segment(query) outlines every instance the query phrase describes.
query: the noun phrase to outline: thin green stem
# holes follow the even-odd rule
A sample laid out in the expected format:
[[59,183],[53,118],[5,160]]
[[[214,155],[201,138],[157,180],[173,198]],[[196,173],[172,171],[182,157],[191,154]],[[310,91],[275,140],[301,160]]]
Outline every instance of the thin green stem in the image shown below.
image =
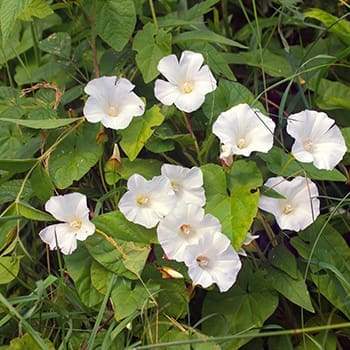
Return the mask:
[[158,23],[156,14],[154,6],[153,0],[149,0],[149,4],[153,20],[155,26],[158,31]]

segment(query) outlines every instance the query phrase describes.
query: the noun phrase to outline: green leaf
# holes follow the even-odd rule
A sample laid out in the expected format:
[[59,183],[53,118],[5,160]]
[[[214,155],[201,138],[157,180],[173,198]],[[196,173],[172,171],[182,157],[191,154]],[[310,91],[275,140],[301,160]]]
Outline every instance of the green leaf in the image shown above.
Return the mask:
[[[22,336],[17,338],[15,338],[10,341],[10,345],[5,349],[10,350],[25,350],[29,349],[34,350],[55,350],[55,347],[49,339],[42,339],[42,341],[39,345],[33,334],[27,333]],[[35,336],[39,338],[41,340],[40,335],[35,333]]]
[[213,6],[220,1],[218,0],[204,0],[206,1],[201,1],[193,6],[184,13],[184,17],[187,21],[188,20],[194,19],[200,16],[202,16],[212,10]]
[[12,281],[18,275],[20,266],[20,262],[23,257],[24,256],[4,256],[0,257],[0,284],[6,284]]
[[[249,268],[243,268],[240,272],[237,281],[231,289],[226,293],[212,292],[208,293],[205,298],[202,310],[202,319],[210,315],[212,316],[202,323],[202,330],[205,334],[213,336],[222,336],[236,334],[252,329],[257,329],[263,326],[264,322],[273,314],[278,305],[278,296],[269,286],[262,271],[253,273]],[[225,349],[236,350],[251,339],[245,338],[225,342]]]
[[178,34],[173,37],[173,44],[180,44],[184,42],[191,41],[201,41],[230,46],[237,47],[243,49],[247,49],[247,46],[243,45],[238,42],[225,37],[208,30],[196,30],[192,31],[189,31]]
[[29,128],[38,129],[53,129],[71,124],[79,120],[81,120],[81,118],[69,118],[55,119],[33,120],[16,119],[8,118],[0,118],[0,122],[4,121],[16,124],[17,125],[21,125]]
[[100,264],[97,261],[93,260],[91,266],[90,273],[92,285],[98,292],[104,295],[107,293],[108,285],[108,284],[111,280],[113,273],[105,268]]
[[58,32],[52,34],[45,39],[39,42],[39,47],[42,51],[61,57],[68,59],[70,57],[71,49],[71,38],[69,34],[70,33],[62,32]]
[[46,0],[31,0],[27,7],[26,6],[25,10],[20,13],[18,17],[19,19],[27,21],[31,21],[32,17],[43,18],[44,18],[54,13],[52,9],[50,7]]
[[97,136],[99,126],[88,123],[83,124],[85,125],[80,126],[76,132],[71,134],[59,144],[51,155],[49,161],[49,170],[50,176],[56,187],[61,189],[69,187],[75,180],[79,180],[94,166],[101,156],[102,151],[102,147],[96,143],[96,134]]
[[27,203],[21,201],[16,203],[16,206],[20,215],[26,218],[31,220],[42,221],[54,221],[55,219],[49,214],[45,212],[39,210],[33,207]]
[[91,280],[90,270],[93,262],[92,258],[83,244],[79,244],[78,248],[73,254],[64,256],[64,259],[69,273],[75,283],[76,288],[82,302],[86,305],[90,307],[97,305],[103,301],[103,295],[98,292],[93,286]]
[[45,202],[52,196],[54,191],[54,187],[49,176],[48,172],[40,165],[38,165],[34,170],[31,176],[31,185],[34,193],[38,198],[44,202]]
[[347,128],[342,128],[341,131],[344,137],[346,143],[347,151],[348,153],[350,150],[350,127],[345,127]]
[[96,26],[97,34],[109,45],[116,51],[121,51],[131,37],[136,23],[136,12],[133,0],[98,0],[96,3]]
[[291,154],[287,154],[281,149],[277,147],[273,147],[267,154],[259,153],[259,157],[265,161],[268,168],[271,172],[277,175],[286,177],[293,176],[306,176],[311,179],[318,180],[324,180],[346,182],[346,177],[342,173],[335,169],[331,170],[322,170],[315,168],[312,163],[301,163],[295,160]]
[[251,92],[243,85],[237,82],[233,82],[225,80],[220,80],[218,87],[214,92],[208,94],[202,107],[202,109],[208,120],[213,121],[217,118],[220,113],[227,110],[232,107],[241,103],[246,103],[259,110],[264,113],[264,107],[260,102],[255,100],[255,98]]
[[[262,183],[262,179],[259,170],[254,162],[242,160],[235,162],[231,172],[227,177],[223,169],[216,165],[208,164],[201,167],[204,179],[204,185],[207,201],[205,210],[218,218],[222,225],[222,231],[230,238],[235,249],[239,250],[253,221],[258,209],[259,193],[257,189]],[[228,195],[227,188],[230,192]]]
[[31,168],[36,164],[37,160],[38,159],[31,158],[33,159],[0,159],[0,169],[3,170],[8,171],[15,174],[16,173],[20,173],[26,171]]
[[269,260],[273,266],[281,270],[286,273],[292,278],[297,279],[298,277],[298,272],[296,259],[294,255],[288,250],[284,244],[279,244],[279,245],[270,250],[269,256]]
[[348,45],[350,45],[350,23],[344,18],[339,18],[321,9],[317,8],[312,8],[304,12],[304,17],[309,18],[313,18],[318,20],[324,24],[327,28],[327,31],[331,32],[335,34]]
[[26,182],[25,182],[23,187],[23,180],[15,179],[16,180],[12,180],[2,183],[0,186],[0,205],[5,204],[3,203],[14,201],[17,197],[18,193],[22,190],[21,200],[22,199],[28,200],[30,196],[32,193],[32,189],[30,183]]
[[133,46],[133,50],[137,51],[136,58],[136,62],[142,74],[145,83],[148,83],[154,79],[160,74],[157,68],[160,59],[167,55],[171,54],[171,34],[161,29],[157,30],[157,27],[151,23],[147,23],[143,28],[143,30],[137,33],[134,39]]
[[311,312],[314,312],[314,308],[313,308],[308,290],[307,290],[305,282],[301,273],[298,269],[297,272],[297,278],[292,278],[287,274],[273,267],[268,268],[268,273],[270,285],[289,300],[295,304]]
[[123,150],[131,161],[135,160],[137,156],[144,146],[145,142],[150,138],[154,131],[153,127],[160,125],[163,121],[164,117],[160,110],[158,106],[155,105],[150,109],[142,116],[133,119],[131,123],[127,129],[121,130],[119,131],[122,136],[122,141],[121,139],[120,145]]

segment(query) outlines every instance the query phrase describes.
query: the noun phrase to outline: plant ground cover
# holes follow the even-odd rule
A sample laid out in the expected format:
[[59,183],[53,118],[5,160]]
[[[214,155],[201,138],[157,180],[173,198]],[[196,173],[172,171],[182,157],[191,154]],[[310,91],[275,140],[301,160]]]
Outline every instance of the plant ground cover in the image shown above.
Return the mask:
[[0,349],[247,349],[350,349],[350,215],[349,211],[350,79],[350,6],[347,1],[249,0],[76,0],[0,0]]

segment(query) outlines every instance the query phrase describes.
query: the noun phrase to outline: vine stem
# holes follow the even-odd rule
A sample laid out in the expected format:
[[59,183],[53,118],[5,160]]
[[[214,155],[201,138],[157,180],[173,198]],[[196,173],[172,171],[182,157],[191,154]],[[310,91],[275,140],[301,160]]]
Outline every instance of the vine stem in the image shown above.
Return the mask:
[[153,0],[149,0],[149,4],[153,20],[155,26],[157,30],[159,29],[158,24],[158,23],[155,10],[153,2]]
[[183,114],[186,126],[192,138],[194,146],[196,150],[197,155],[197,159],[200,166],[202,163],[202,161],[200,149],[198,143],[198,142],[192,128],[188,115],[184,112],[183,113]]

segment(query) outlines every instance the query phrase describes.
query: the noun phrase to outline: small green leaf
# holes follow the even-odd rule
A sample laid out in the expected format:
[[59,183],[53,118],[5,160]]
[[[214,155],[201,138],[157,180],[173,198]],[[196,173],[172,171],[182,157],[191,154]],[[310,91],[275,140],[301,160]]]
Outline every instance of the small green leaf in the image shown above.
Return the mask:
[[133,50],[137,51],[136,58],[136,62],[142,74],[145,83],[148,83],[154,79],[160,74],[157,68],[160,59],[167,55],[171,54],[171,34],[161,29],[157,30],[157,27],[151,23],[147,23],[143,28],[143,30],[137,33],[134,39],[133,46]]
[[31,220],[42,221],[54,221],[55,219],[49,214],[45,212],[39,210],[33,207],[27,203],[21,201],[16,203],[16,205],[18,209],[18,213],[22,216],[26,218]]
[[154,131],[153,127],[160,125],[164,119],[164,115],[160,112],[160,108],[155,105],[150,109],[142,116],[133,119],[131,123],[128,128],[120,131],[122,138],[120,145],[123,150],[131,161],[135,160],[137,156],[144,146],[145,142],[150,138]]
[[[20,337],[12,339],[10,342],[10,346],[6,347],[7,350],[25,350],[29,349],[32,350],[43,350],[41,349],[50,350],[55,350],[55,347],[49,339],[44,339],[40,338],[40,335],[35,332],[34,334],[28,333],[27,333]],[[37,341],[40,339],[40,342]]]
[[285,272],[292,278],[297,279],[298,275],[297,264],[296,259],[292,253],[288,250],[284,244],[279,244],[279,245],[275,247],[270,251],[269,256],[269,260],[274,267],[276,267]]
[[18,17],[20,19],[26,21],[31,21],[32,17],[43,18],[44,18],[54,13],[53,11],[50,7],[46,0],[31,0],[25,10],[20,13]]
[[18,275],[20,266],[20,262],[23,257],[24,256],[2,256],[4,257],[0,257],[0,284],[6,284],[12,281]]
[[38,159],[31,158],[33,159],[0,159],[0,169],[3,170],[8,171],[15,174],[16,173],[20,173],[26,171],[31,168],[36,164],[37,160]]
[[271,172],[277,175],[286,177],[305,176],[311,179],[318,180],[324,180],[346,182],[346,177],[336,169],[330,170],[322,170],[315,168],[312,163],[302,163],[295,160],[291,154],[287,154],[281,149],[277,147],[273,147],[267,154],[259,153],[259,157],[265,161],[268,168]]
[[79,120],[81,120],[81,118],[69,118],[55,119],[33,120],[16,119],[8,118],[0,118],[0,122],[4,121],[16,124],[17,125],[21,125],[29,128],[38,129],[53,129],[71,124]]
[[43,167],[39,165],[34,170],[31,177],[31,185],[34,193],[38,198],[44,202],[45,202],[52,196],[54,191],[54,187],[48,173]]
[[42,51],[61,57],[68,59],[70,57],[71,49],[71,38],[69,34],[65,32],[58,32],[50,35],[50,36],[43,40],[39,42],[39,47]]
[[136,14],[134,2],[133,0],[98,0],[96,3],[96,29],[99,36],[116,51],[121,51],[131,37],[136,23]]

